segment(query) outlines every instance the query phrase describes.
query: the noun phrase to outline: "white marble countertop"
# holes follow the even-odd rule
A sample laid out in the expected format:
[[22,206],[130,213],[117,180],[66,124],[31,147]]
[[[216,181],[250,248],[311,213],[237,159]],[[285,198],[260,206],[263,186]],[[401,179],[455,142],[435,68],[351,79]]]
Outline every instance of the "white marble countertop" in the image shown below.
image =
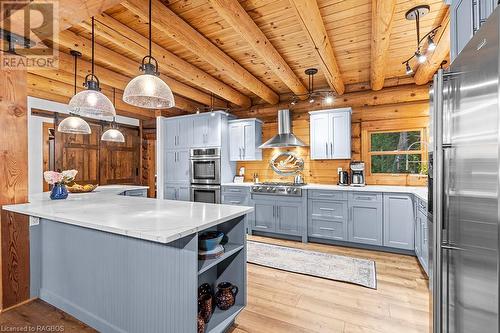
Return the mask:
[[[367,185],[362,187],[321,184],[310,183],[303,186],[302,189],[309,190],[327,190],[350,191],[359,191],[393,193],[408,193],[416,195],[418,198],[427,202],[428,198],[428,191],[427,187],[401,186],[373,185]],[[255,184],[250,182],[246,182],[244,183],[225,183],[221,186],[244,186],[249,187]]]
[[143,186],[130,186],[115,185],[111,186],[100,186],[93,193],[77,194],[70,194],[66,200],[50,200],[49,193],[45,193],[33,196],[30,203],[4,206],[2,208],[9,211],[103,231],[161,243],[168,243],[183,237],[251,212],[253,208],[240,206],[220,205],[190,202],[166,200],[138,197],[132,197],[117,195],[127,190],[142,189],[148,188]]

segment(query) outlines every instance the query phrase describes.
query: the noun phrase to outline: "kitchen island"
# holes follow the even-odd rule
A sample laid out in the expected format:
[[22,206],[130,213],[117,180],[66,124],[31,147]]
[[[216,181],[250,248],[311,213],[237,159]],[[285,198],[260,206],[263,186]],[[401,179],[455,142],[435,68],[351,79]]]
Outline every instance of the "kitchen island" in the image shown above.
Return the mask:
[[[47,192],[31,198],[31,203],[5,206],[4,210],[30,216],[30,297],[38,297],[72,315],[101,332],[197,332],[197,287],[207,281],[214,287],[221,282],[229,282],[239,287],[235,305],[227,311],[216,310],[207,326],[207,332],[221,332],[228,327],[246,304],[246,272],[245,215],[253,210],[249,207],[233,206],[163,200],[124,196],[125,188],[119,187],[98,188],[95,193],[71,195],[65,200],[49,200]],[[228,239],[223,256],[213,260],[198,260],[198,234],[207,230],[218,230],[224,232]]]

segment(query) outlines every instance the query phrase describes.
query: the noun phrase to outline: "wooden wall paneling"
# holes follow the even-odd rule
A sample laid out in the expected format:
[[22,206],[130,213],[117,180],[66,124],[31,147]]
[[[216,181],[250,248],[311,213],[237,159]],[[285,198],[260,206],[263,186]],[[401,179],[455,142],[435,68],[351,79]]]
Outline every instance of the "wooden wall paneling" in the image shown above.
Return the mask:
[[[2,188],[0,192],[0,206],[9,204],[24,203],[28,201],[28,143],[27,100],[26,71],[21,69],[13,70],[3,68],[0,72],[0,125],[1,129],[0,138],[0,149],[1,155],[0,170],[0,183]],[[0,221],[0,238],[1,242],[0,253],[0,276],[1,280],[0,293],[0,309],[4,309],[20,303],[29,298],[29,245],[28,222],[27,217],[8,213],[2,210]]]
[[75,181],[81,184],[100,184],[99,157],[99,148],[101,133],[101,126],[93,123],[89,123],[92,131],[90,135],[86,135],[68,134],[55,131],[55,170],[77,169],[78,171]]
[[[290,177],[282,177],[276,174],[269,166],[269,161],[275,153],[282,151],[293,151],[304,159],[305,165],[303,174],[306,182],[315,183],[336,184],[338,180],[337,168],[341,167],[345,170],[349,170],[349,165],[351,160],[361,160],[367,155],[362,153],[367,148],[366,135],[363,142],[362,130],[369,128],[373,129],[382,128],[398,128],[402,129],[414,126],[423,127],[428,126],[429,103],[428,99],[406,102],[409,96],[406,90],[401,88],[398,94],[398,89],[390,89],[393,95],[387,102],[398,100],[404,101],[399,103],[379,104],[381,101],[376,98],[372,99],[374,105],[366,105],[358,103],[353,109],[351,121],[351,140],[352,159],[348,160],[309,160],[309,147],[305,147],[285,149],[263,149],[263,161],[238,162],[237,168],[244,166],[246,170],[246,181],[251,181],[254,173],[258,173],[261,181],[274,180],[285,180],[290,181]],[[304,103],[300,111],[293,109],[292,114],[292,132],[309,145],[309,116],[307,112],[316,109],[306,107]],[[405,185],[423,186],[426,182],[426,176],[416,175],[409,175],[404,179],[400,176],[385,175],[376,179],[368,178],[368,184]],[[266,106],[266,112],[272,113],[273,117],[266,117],[263,127],[263,141],[270,138],[277,133],[276,117],[279,106]],[[242,110],[238,115],[243,118],[254,116],[250,110],[246,116]],[[377,93],[371,92],[370,96],[376,97]],[[346,93],[346,98],[351,101],[351,97]],[[328,107],[318,107],[317,109],[327,109]],[[370,100],[365,96],[364,100]]]
[[99,164],[101,185],[110,184],[140,184],[140,162],[141,141],[139,129],[133,128],[120,127],[119,129],[125,137],[125,143],[120,143],[100,141],[99,152],[100,159]]

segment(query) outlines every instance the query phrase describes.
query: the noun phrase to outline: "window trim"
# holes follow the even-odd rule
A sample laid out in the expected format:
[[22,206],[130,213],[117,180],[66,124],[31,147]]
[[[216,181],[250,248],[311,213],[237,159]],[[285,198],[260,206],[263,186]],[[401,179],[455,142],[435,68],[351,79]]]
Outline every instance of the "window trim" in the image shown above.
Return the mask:
[[[416,118],[395,119],[377,121],[363,122],[361,131],[362,149],[361,155],[365,164],[365,168],[367,183],[372,184],[420,186],[425,186],[427,183],[427,175],[415,174],[371,173],[371,155],[397,155],[409,153],[410,154],[421,154],[423,162],[427,160],[428,152],[428,142],[429,138],[428,131],[428,117],[418,117]],[[376,133],[400,132],[403,131],[421,131],[421,150],[404,151],[376,152],[371,152],[371,134]]]

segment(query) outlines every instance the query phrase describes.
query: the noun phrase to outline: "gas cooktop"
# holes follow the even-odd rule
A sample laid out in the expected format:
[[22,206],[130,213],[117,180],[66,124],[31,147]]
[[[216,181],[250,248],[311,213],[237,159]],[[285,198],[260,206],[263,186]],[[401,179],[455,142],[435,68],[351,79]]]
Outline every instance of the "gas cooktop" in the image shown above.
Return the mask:
[[280,195],[285,196],[294,196],[298,197],[302,196],[302,191],[301,186],[305,185],[304,183],[300,184],[295,183],[291,182],[261,182],[263,183],[258,183],[252,186],[251,192],[255,194]]

